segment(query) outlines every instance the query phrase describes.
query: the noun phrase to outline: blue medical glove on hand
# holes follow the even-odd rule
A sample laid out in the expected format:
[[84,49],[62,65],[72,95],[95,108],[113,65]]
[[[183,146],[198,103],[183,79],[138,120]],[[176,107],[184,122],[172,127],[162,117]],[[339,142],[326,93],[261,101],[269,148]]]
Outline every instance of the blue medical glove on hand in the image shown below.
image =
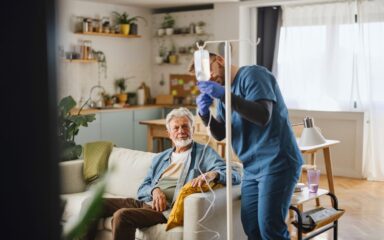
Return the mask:
[[198,107],[199,114],[202,116],[205,116],[209,114],[209,108],[213,101],[213,100],[209,95],[202,93],[196,99],[196,103]]
[[197,84],[200,91],[200,92],[205,93],[215,98],[222,99],[225,93],[225,88],[221,85],[215,82],[211,81],[198,81],[198,83]]

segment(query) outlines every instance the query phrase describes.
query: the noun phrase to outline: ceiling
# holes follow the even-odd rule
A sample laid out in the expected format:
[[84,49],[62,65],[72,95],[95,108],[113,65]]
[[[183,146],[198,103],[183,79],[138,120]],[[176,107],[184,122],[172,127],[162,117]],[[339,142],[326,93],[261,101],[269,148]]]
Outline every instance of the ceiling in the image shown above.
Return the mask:
[[151,8],[151,9],[158,8],[180,7],[185,6],[202,5],[206,4],[232,2],[238,2],[242,0],[83,0],[85,1],[98,2],[103,3],[118,4],[134,6],[140,7]]

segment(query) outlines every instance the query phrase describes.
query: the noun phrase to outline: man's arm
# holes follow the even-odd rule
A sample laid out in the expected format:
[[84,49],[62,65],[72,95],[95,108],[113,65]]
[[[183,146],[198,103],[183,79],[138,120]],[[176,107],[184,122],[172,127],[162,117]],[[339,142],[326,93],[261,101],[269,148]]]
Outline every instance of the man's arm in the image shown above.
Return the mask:
[[[226,166],[227,168],[225,161],[218,155],[216,151],[209,147],[207,147],[204,157],[203,165],[206,172],[213,172],[217,173],[217,177],[216,175],[215,178],[219,183],[226,184]],[[241,177],[238,171],[233,167],[232,168],[232,184],[235,185],[240,184],[241,180]]]
[[218,172],[214,171],[210,171],[205,173],[204,173],[197,177],[192,180],[191,183],[192,187],[196,187],[196,186],[200,187],[207,182],[209,183],[209,182],[213,181],[217,181],[219,176]]
[[154,173],[154,167],[155,159],[153,159],[152,163],[149,169],[148,168],[147,174],[142,183],[139,187],[138,190],[138,200],[142,200],[143,201],[148,202],[152,201],[152,192],[153,188],[152,184]]

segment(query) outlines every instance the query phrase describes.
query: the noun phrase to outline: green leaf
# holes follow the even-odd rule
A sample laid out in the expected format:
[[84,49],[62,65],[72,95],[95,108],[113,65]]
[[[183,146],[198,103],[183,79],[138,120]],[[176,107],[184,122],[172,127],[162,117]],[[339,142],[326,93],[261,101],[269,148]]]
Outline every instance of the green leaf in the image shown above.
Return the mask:
[[61,160],[66,161],[68,160],[79,159],[81,155],[82,151],[82,147],[81,145],[77,145],[73,142],[65,142],[61,144],[61,154],[60,156]]
[[64,161],[69,160],[77,159],[81,156],[82,150],[82,146],[78,145],[74,142],[75,136],[77,136],[80,130],[81,125],[82,126],[87,128],[88,124],[96,119],[95,114],[83,115],[74,115],[69,112],[77,105],[74,99],[70,96],[62,98],[58,105],[58,125],[57,134],[60,144],[60,159]]
[[72,96],[66,96],[68,97],[64,97],[59,103],[59,111],[64,115],[68,114],[72,108],[74,108],[76,105],[76,103]]

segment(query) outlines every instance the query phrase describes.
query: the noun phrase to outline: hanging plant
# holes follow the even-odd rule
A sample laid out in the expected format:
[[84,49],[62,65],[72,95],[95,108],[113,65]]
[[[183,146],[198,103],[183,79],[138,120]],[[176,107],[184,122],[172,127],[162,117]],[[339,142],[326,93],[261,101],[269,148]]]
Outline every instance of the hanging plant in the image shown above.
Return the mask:
[[107,67],[106,58],[105,54],[101,51],[97,51],[93,50],[93,54],[98,63],[98,78],[100,82],[100,77],[103,71],[104,77],[105,80],[107,77]]

